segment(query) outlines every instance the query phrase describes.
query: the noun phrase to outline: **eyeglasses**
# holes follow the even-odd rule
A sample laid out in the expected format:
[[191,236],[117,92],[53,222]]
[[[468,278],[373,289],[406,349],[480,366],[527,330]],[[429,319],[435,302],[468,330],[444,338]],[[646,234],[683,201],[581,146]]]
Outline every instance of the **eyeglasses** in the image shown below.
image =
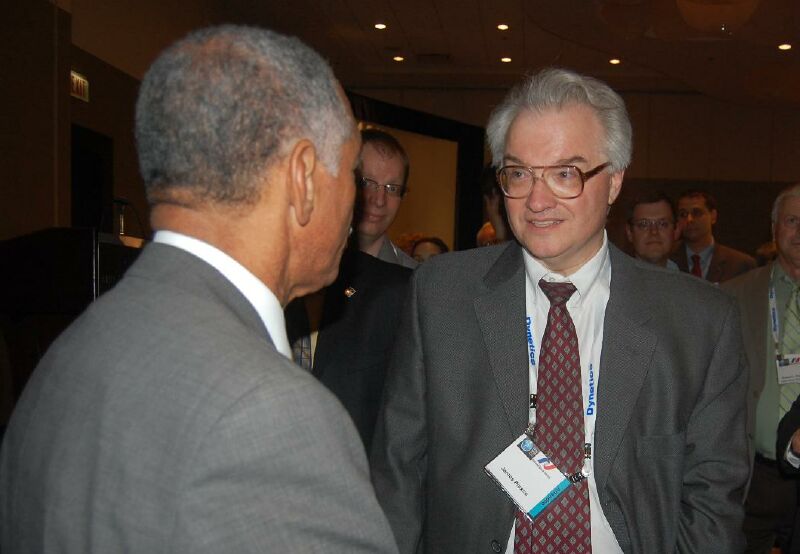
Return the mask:
[[381,184],[374,180],[365,177],[361,177],[357,180],[359,184],[365,191],[376,192],[383,188],[385,189],[387,194],[396,197],[403,197],[406,191],[406,190],[404,185],[391,183],[385,184]]
[[[536,166],[529,167],[516,165],[502,166],[497,172],[497,180],[504,195],[511,199],[523,198],[528,196],[536,179],[541,179],[548,187],[554,196],[563,199],[576,198],[582,194],[585,182],[609,166],[611,162],[606,162],[586,172],[572,165]],[[540,170],[540,175],[536,176],[536,170]]]
[[647,231],[651,229],[654,229],[658,231],[665,231],[672,227],[674,223],[665,219],[638,219],[631,222],[632,226],[641,231]]

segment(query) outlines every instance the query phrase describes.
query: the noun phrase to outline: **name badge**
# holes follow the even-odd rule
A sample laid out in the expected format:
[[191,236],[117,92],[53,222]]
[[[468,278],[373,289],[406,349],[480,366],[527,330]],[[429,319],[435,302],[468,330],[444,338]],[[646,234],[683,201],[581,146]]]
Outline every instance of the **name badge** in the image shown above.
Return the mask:
[[778,374],[778,383],[781,385],[793,383],[800,383],[800,354],[790,354],[780,358],[776,362]]
[[521,511],[533,519],[570,486],[571,482],[558,469],[545,454],[541,452],[527,434],[523,434],[485,466],[485,471],[511,499]]

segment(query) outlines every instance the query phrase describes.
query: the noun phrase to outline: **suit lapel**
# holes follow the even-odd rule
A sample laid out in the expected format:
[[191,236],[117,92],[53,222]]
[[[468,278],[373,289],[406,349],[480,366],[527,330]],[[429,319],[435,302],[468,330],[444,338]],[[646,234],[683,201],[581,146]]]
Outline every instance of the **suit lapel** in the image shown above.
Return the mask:
[[722,279],[725,270],[726,260],[722,255],[719,245],[715,245],[713,251],[708,273],[707,272],[706,280],[713,283],[719,283]]
[[529,385],[526,362],[527,358],[524,327],[525,307],[525,289],[524,266],[520,246],[513,242],[503,252],[484,278],[486,293],[474,299],[474,308],[484,339],[492,372],[506,413],[510,431],[514,435],[522,433],[527,425]]
[[603,341],[598,388],[598,412],[595,434],[595,469],[598,488],[603,489],[620,444],[628,428],[628,423],[649,367],[649,363],[656,344],[656,337],[643,325],[651,316],[649,301],[633,261],[610,244],[611,263],[612,269],[610,295],[605,314]]

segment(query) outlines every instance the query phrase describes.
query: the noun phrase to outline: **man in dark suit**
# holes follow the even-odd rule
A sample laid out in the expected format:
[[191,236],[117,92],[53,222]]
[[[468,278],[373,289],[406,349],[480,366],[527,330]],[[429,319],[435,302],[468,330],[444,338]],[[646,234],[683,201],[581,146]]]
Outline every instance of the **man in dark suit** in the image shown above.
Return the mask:
[[687,272],[714,283],[720,283],[742,274],[756,267],[756,260],[745,253],[715,242],[712,229],[717,220],[716,200],[707,192],[690,190],[683,193],[678,200],[678,219],[683,241],[676,250],[673,259],[681,271]]
[[[366,449],[370,448],[384,383],[386,370],[397,331],[397,325],[406,296],[411,270],[400,265],[386,262],[352,247],[345,250],[336,282],[314,295],[294,300],[286,309],[287,336],[296,351],[295,359],[313,373],[342,403],[355,423]],[[303,357],[303,346],[310,349],[310,359]]]
[[370,487],[366,458],[355,429],[336,398],[291,360],[281,307],[293,299],[334,281],[352,215],[359,138],[346,100],[327,63],[298,40],[255,28],[226,26],[196,31],[164,52],[149,70],[141,86],[136,111],[136,138],[155,236],[118,285],[86,310],[57,340],[36,369],[12,417],[0,457],[0,549],[7,552],[395,552],[391,532]]
[[[389,372],[371,456],[373,482],[402,552],[600,552],[604,553],[737,552],[743,547],[741,498],[748,471],[743,409],[746,380],[735,302],[723,293],[699,280],[634,260],[608,244],[604,227],[609,206],[616,200],[631,153],[631,128],[623,100],[603,82],[565,70],[547,69],[512,90],[490,119],[486,132],[516,242],[433,258],[416,270]],[[571,485],[531,521],[484,472],[484,466],[506,449],[522,448],[528,439],[546,456],[543,462],[569,476]]]
[[790,527],[798,501],[796,479],[779,470],[786,442],[776,450],[776,431],[779,422],[800,392],[800,385],[793,383],[781,383],[777,361],[798,353],[800,341],[790,342],[799,336],[790,332],[796,329],[797,315],[800,311],[797,292],[800,282],[800,184],[784,189],[776,198],[772,210],[772,233],[777,252],[776,260],[723,284],[722,289],[733,294],[738,301],[742,318],[742,339],[750,370],[747,426],[752,474],[745,505],[744,528],[748,554],[769,554],[778,536],[785,536],[785,529]]

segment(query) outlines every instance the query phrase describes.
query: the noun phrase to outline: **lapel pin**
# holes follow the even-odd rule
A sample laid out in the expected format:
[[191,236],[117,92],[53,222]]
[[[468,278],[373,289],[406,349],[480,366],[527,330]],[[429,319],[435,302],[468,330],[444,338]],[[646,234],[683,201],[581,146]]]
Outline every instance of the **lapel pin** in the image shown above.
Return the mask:
[[352,287],[347,287],[344,292],[344,293],[347,298],[351,298],[357,291]]

